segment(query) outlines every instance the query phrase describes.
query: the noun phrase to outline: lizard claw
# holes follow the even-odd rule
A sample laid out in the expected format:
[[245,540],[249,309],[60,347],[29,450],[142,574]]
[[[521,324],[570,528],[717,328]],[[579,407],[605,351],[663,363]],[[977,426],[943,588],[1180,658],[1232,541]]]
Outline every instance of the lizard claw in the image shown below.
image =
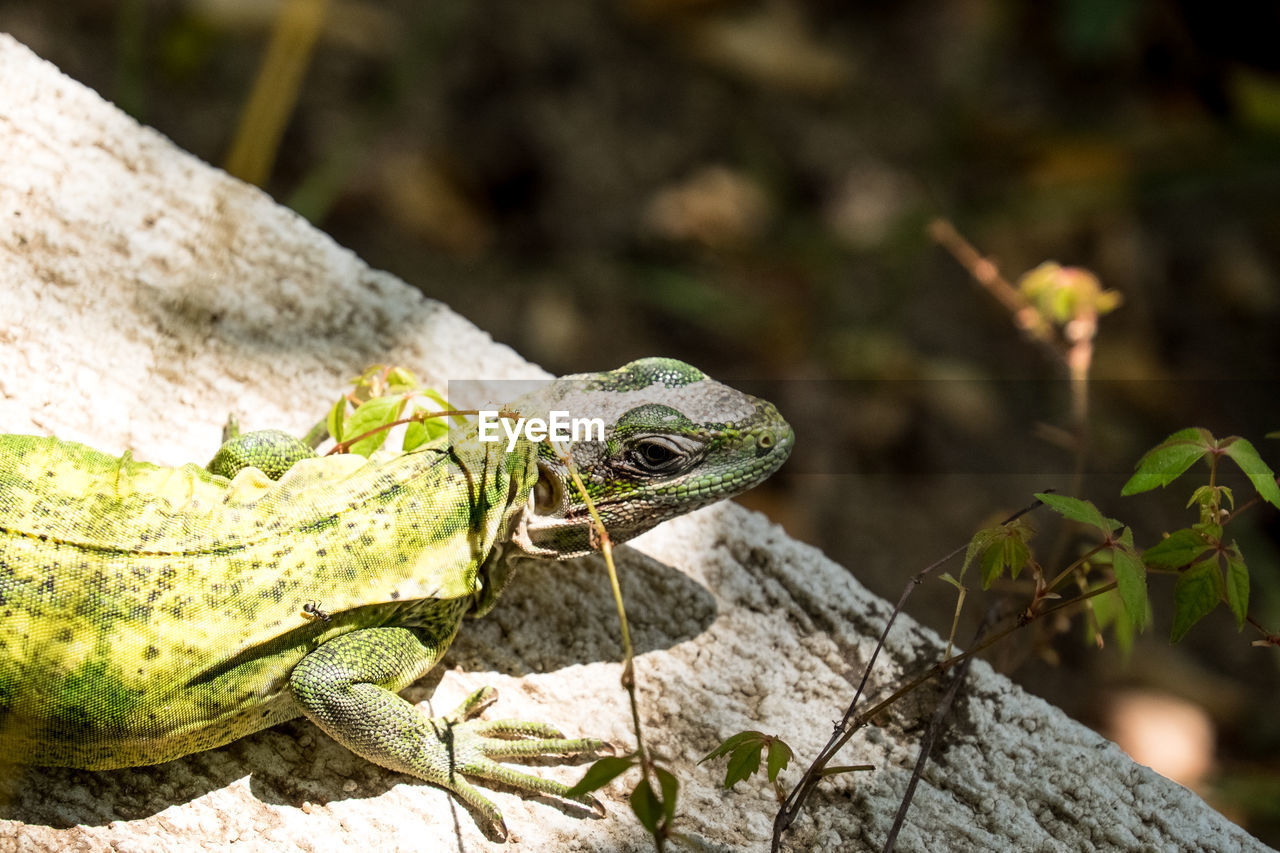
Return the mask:
[[613,754],[616,750],[612,744],[593,738],[570,739],[548,724],[507,719],[491,720],[476,719],[476,715],[497,700],[497,692],[490,686],[475,691],[450,713],[431,720],[434,738],[447,758],[448,771],[446,780],[432,779],[452,791],[474,808],[485,815],[496,836],[506,840],[507,830],[499,810],[468,781],[466,777],[494,781],[521,791],[545,794],[583,804],[599,817],[606,813],[602,804],[590,794],[568,796],[571,786],[517,770],[499,763],[493,759],[516,758],[536,758],[551,755]]
[[598,817],[606,817],[607,812],[602,802],[594,796],[588,795],[590,800],[589,804],[594,814]]

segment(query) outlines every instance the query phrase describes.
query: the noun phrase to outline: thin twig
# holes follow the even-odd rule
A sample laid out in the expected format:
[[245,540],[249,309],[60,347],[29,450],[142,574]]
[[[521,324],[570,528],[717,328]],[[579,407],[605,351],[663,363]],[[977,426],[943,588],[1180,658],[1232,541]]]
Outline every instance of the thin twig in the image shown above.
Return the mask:
[[[1020,615],[1014,622],[971,649],[951,658],[935,663],[868,709],[858,714],[850,720],[834,751],[838,752],[848,740],[870,720],[882,713],[905,696],[942,673],[975,657],[1028,624],[1084,602],[1115,589],[1117,585],[1114,581],[1090,590],[1085,594],[1062,602],[1030,616]],[[776,818],[773,850],[780,850],[780,835]]]
[[1264,626],[1251,616],[1247,616],[1245,620],[1262,634],[1262,640],[1255,641],[1254,645],[1263,645],[1280,646],[1280,634],[1275,633],[1268,630]]
[[[782,835],[797,817],[805,801],[823,777],[826,764],[836,755],[857,729],[854,724],[856,709],[879,654],[886,644],[887,636],[914,588],[922,583],[926,577],[963,552],[968,544],[959,547],[923,569],[909,580],[888,620],[866,665],[854,695],[842,719],[834,728],[832,736],[789,793],[775,816],[772,845],[774,851],[780,849]],[[1007,524],[1040,506],[1042,502],[1038,500],[1003,520],[1002,524]],[[967,654],[948,659],[958,664]],[[912,683],[910,690],[919,685]],[[931,671],[927,677],[937,674]],[[900,695],[895,693],[891,700]],[[863,719],[867,715],[857,715]]]
[[[633,728],[636,740],[636,756],[645,782],[653,792],[662,790],[651,778],[653,769],[645,747],[636,688],[634,668],[634,650],[631,638],[618,576],[612,554],[612,544],[606,527],[576,468],[568,448],[560,442],[553,440],[552,445],[563,462],[591,517],[599,542],[599,548],[605,561],[616,605],[619,620],[624,662],[620,682],[628,694],[633,721]],[[653,836],[656,850],[663,853],[666,839],[662,826]]]
[[[969,657],[958,666],[945,693],[940,700],[920,745],[918,756],[905,792],[901,800],[893,823],[882,848],[882,853],[893,853],[900,832],[927,762],[945,721],[966,678],[973,659]],[[994,618],[994,611],[988,610],[987,615],[975,633],[973,643],[978,643]]]
[[[325,455],[332,455],[348,452],[351,447],[362,440],[383,431],[388,431],[397,426],[418,422],[422,422],[429,418],[444,418],[458,416],[480,415],[480,410],[468,410],[451,409],[442,411],[424,412],[416,412],[408,417],[397,419],[375,427],[356,436],[336,443]],[[517,417],[518,413],[510,412],[504,409],[498,412],[499,417]]]
[[[1081,494],[1090,437],[1089,422],[1089,382],[1099,317],[1096,305],[1080,305],[1071,319],[1062,326],[1060,335],[1054,323],[1001,274],[994,262],[986,258],[946,219],[936,219],[927,227],[931,237],[949,251],[971,276],[1008,310],[1015,325],[1029,337],[1044,347],[1053,359],[1062,365],[1068,375],[1071,398],[1071,421],[1074,434],[1072,469],[1067,492],[1072,495]],[[1051,551],[1050,565],[1058,563],[1065,551],[1072,528],[1071,524],[1062,524]]]
[[948,250],[970,275],[1009,311],[1016,326],[1030,337],[1048,348],[1056,360],[1065,361],[1065,354],[1062,346],[1054,337],[1051,324],[1047,322],[1038,310],[1000,272],[995,263],[980,254],[976,248],[964,238],[950,222],[944,219],[935,219],[928,227],[929,234],[935,241]]

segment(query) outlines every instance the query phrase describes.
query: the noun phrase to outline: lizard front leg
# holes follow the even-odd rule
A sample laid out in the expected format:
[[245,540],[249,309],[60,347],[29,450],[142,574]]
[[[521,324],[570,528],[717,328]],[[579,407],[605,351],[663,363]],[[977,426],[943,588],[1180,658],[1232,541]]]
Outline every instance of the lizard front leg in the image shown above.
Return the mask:
[[[568,739],[548,725],[510,720],[487,721],[470,719],[496,699],[496,692],[487,687],[473,693],[453,713],[431,718],[395,693],[431,669],[447,645],[422,628],[379,627],[357,630],[324,643],[296,665],[290,677],[291,693],[305,714],[325,732],[358,755],[390,769],[409,774],[449,789],[486,818],[502,838],[507,836],[501,812],[463,777],[468,776],[494,780],[519,789],[565,797],[567,785],[503,767],[493,758],[594,753],[608,748],[606,743],[593,739]],[[593,797],[575,798],[600,810]]]
[[206,467],[210,472],[232,479],[243,469],[251,466],[260,469],[269,479],[278,480],[298,461],[316,456],[315,451],[308,445],[293,436],[278,430],[263,430],[239,434],[233,418],[229,420],[224,435],[224,442]]

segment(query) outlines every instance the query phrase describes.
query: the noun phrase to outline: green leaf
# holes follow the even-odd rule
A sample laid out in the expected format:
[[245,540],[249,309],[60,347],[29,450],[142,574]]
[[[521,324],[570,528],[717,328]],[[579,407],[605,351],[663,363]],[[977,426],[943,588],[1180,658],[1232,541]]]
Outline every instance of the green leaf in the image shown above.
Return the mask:
[[441,410],[448,410],[452,408],[441,392],[431,388],[420,388],[419,393],[428,398],[437,404]]
[[655,767],[654,772],[657,777],[662,796],[663,824],[669,827],[674,820],[678,795],[679,783],[674,775],[662,767]]
[[1136,631],[1132,624],[1127,619],[1118,619],[1113,629],[1113,638],[1122,657],[1127,662],[1130,658],[1132,653]]
[[393,366],[387,372],[386,379],[389,393],[400,393],[411,390],[417,387],[418,381],[414,374],[406,368],[398,366]]
[[1141,560],[1133,549],[1127,546],[1118,546],[1112,550],[1113,568],[1117,583],[1117,588],[1129,625],[1135,630],[1140,630],[1146,622],[1147,604],[1146,570]]
[[[436,440],[446,435],[450,429],[447,419],[440,417],[429,417],[424,419],[413,421],[407,425],[402,447],[405,452],[410,451]],[[414,398],[412,406],[401,413],[400,418],[416,416],[423,412],[431,413],[437,411],[436,407],[424,408],[420,399]],[[433,392],[430,397],[434,403],[438,398]]]
[[379,378],[385,367],[383,364],[375,364],[368,367],[357,377],[351,381],[355,386],[367,385]]
[[662,808],[653,792],[647,779],[642,779],[630,796],[630,804],[633,812],[650,834],[656,834],[659,820],[661,816]]
[[1003,549],[1002,544],[993,544],[984,551],[980,562],[983,589],[987,589],[1003,572],[1004,564],[1002,559]]
[[764,742],[759,740],[738,746],[730,755],[724,783],[724,788],[729,789],[737,782],[746,780],[759,769]]
[[1223,533],[1223,527],[1214,521],[1203,521],[1191,524],[1191,529],[1202,537],[1207,541],[1216,543],[1221,541]]
[[[1035,531],[1026,521],[1018,520],[977,531],[969,543],[960,574],[961,581],[965,572],[974,559],[978,559],[983,578],[983,589],[987,588],[1008,569],[1015,579],[1030,559],[1030,550],[1026,541]],[[953,580],[954,585],[960,586],[959,581]]]
[[1244,472],[1260,495],[1273,506],[1280,507],[1280,489],[1275,480],[1275,474],[1260,457],[1252,444],[1243,438],[1233,437],[1224,440],[1221,446],[1223,453],[1232,459]]
[[763,741],[767,736],[760,732],[752,730],[747,730],[732,735],[698,761],[699,764],[728,754],[744,743],[754,740]]
[[1216,443],[1211,433],[1201,428],[1189,428],[1174,433],[1142,457],[1136,465],[1136,472],[1122,488],[1121,494],[1127,496],[1167,485],[1178,477],[1199,459],[1216,447]]
[[982,558],[983,588],[986,589],[1008,569],[1012,577],[1016,578],[1031,556],[1029,548],[1018,536],[1006,535],[998,538],[986,551]]
[[[1126,612],[1117,588],[1091,599],[1097,630],[1103,631],[1112,625],[1112,635],[1123,656],[1127,657],[1131,652],[1135,631],[1129,619],[1120,617]],[[1093,620],[1084,620],[1087,627],[1087,639],[1092,643],[1095,639],[1093,628]]]
[[406,452],[413,450],[430,442],[434,437],[424,423],[420,422],[411,422],[406,427],[402,449]]
[[1071,520],[1077,521],[1100,529],[1105,535],[1109,535],[1122,524],[1117,520],[1105,517],[1092,502],[1051,493],[1036,493],[1035,497],[1056,512]]
[[[436,404],[439,411],[453,411],[454,408],[441,393],[434,389],[426,388],[421,388],[418,392]],[[466,421],[463,416],[454,415],[452,418],[454,422],[460,425],[465,425]],[[438,420],[442,423],[446,423],[444,418],[431,420]]]
[[1190,564],[1213,547],[1204,537],[1192,529],[1184,528],[1172,533],[1143,552],[1143,561],[1149,566],[1160,569],[1176,569]]
[[1234,498],[1231,489],[1225,486],[1216,486],[1204,485],[1195,489],[1187,503],[1187,508],[1198,504],[1202,509],[1221,508],[1222,499],[1225,498],[1228,507],[1234,508]]
[[748,730],[733,735],[698,761],[700,763],[729,754],[724,786],[730,788],[739,781],[743,781],[758,771],[763,751],[768,746],[768,771],[770,781],[775,780],[779,771],[785,768],[793,754],[790,747],[778,738],[758,731]]
[[971,539],[966,551],[965,557],[959,575],[961,580],[975,557],[986,552],[994,541],[1001,533],[1001,528],[997,527],[979,529]]
[[1013,579],[1017,578],[1030,559],[1030,550],[1027,544],[1020,538],[1011,536],[1004,542],[1002,557],[1005,564],[1008,568]]
[[1234,540],[1225,555],[1227,573],[1226,584],[1228,603],[1237,623],[1238,628],[1242,628],[1247,616],[1250,586],[1249,572],[1237,544]]
[[[1098,629],[1105,629],[1114,622],[1118,620],[1118,616],[1123,612],[1123,606],[1116,588],[1088,599],[1094,614],[1094,620],[1085,620],[1087,630],[1091,631],[1094,621]],[[1101,584],[1094,583],[1087,588],[1091,591]],[[1093,634],[1088,632],[1087,636],[1089,640],[1093,640]]]
[[326,422],[329,435],[337,442],[342,442],[343,431],[347,402],[345,398],[339,398],[327,415]]
[[[345,432],[352,437],[356,437],[376,428],[383,427],[397,420],[405,402],[403,396],[384,396],[371,399],[361,404],[346,421]],[[385,443],[388,431],[383,429],[358,441],[349,448],[349,452],[368,457]]]
[[1174,589],[1174,601],[1175,609],[1171,634],[1171,642],[1179,642],[1192,626],[1215,608],[1221,599],[1221,574],[1217,565],[1210,560],[1193,565],[1180,574]]
[[767,767],[768,778],[770,782],[776,782],[779,773],[786,768],[793,756],[793,752],[789,745],[777,737],[771,739],[768,752]]
[[583,777],[565,793],[565,797],[575,797],[601,788],[636,764],[635,756],[609,756],[595,761],[587,770]]

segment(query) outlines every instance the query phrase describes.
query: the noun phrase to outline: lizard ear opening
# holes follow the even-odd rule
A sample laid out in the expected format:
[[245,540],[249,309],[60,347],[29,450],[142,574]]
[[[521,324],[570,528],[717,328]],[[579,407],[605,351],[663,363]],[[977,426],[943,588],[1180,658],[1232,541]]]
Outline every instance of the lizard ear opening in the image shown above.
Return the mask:
[[532,491],[531,500],[534,513],[541,516],[563,517],[567,510],[567,501],[563,480],[552,466],[539,460],[538,465],[540,475]]

